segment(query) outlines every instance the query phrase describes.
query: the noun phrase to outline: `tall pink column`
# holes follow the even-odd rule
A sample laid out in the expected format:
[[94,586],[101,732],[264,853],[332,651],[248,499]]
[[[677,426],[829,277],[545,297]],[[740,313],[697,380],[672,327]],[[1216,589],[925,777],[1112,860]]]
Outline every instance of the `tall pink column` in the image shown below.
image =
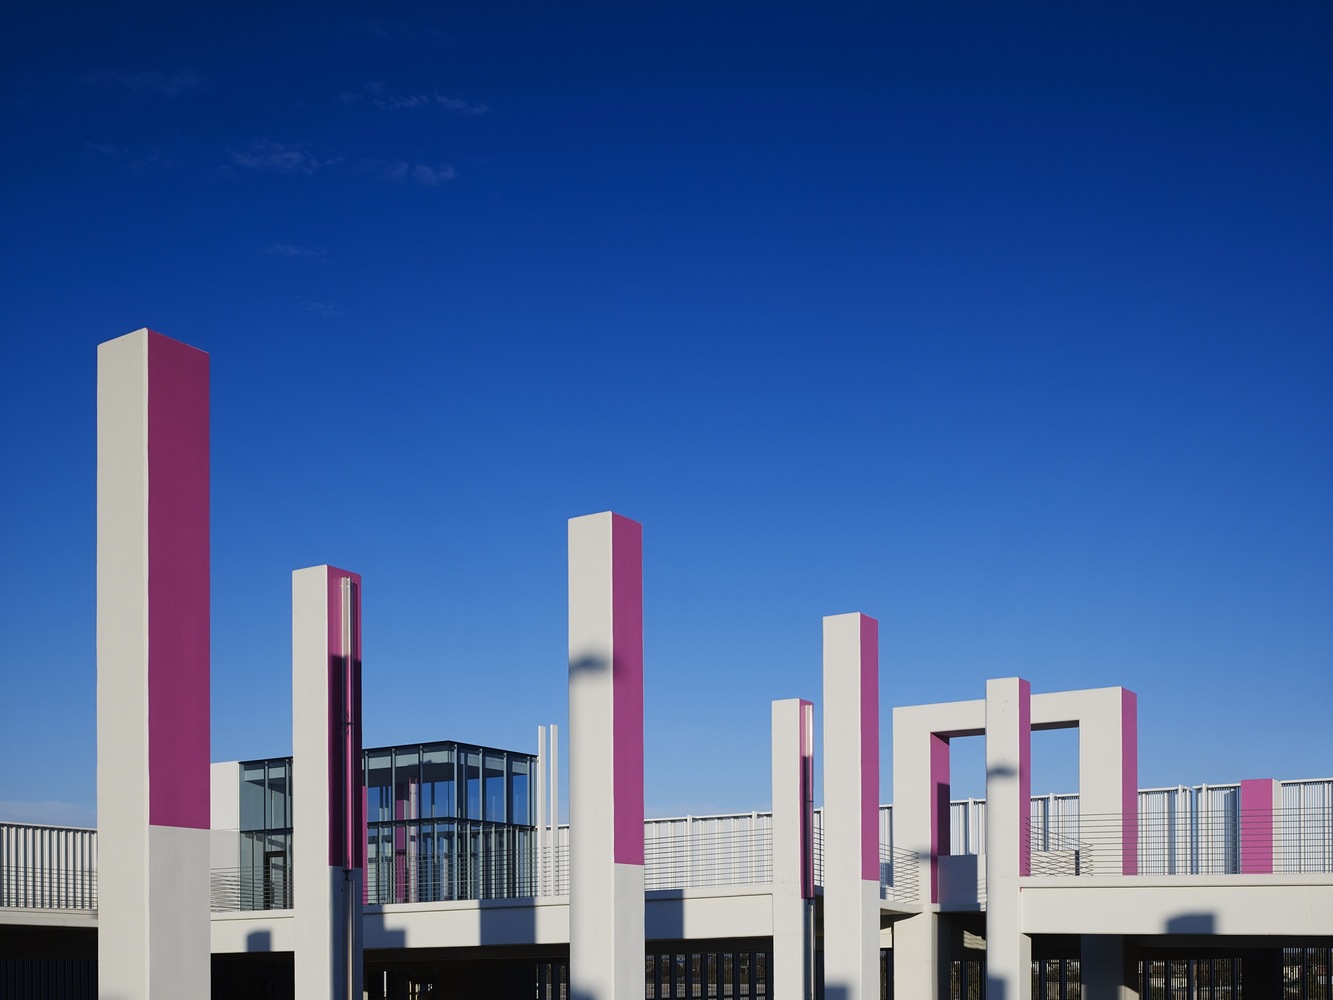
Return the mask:
[[361,735],[361,582],[360,575],[322,564],[292,573],[293,725],[293,872],[295,975],[303,997],[361,998],[363,973],[362,904],[366,845]]
[[122,1000],[206,998],[210,991],[209,840],[210,812],[209,757],[210,710],[209,355],[145,328],[98,346],[97,662],[99,863],[98,994]]
[[824,687],[824,978],[826,995],[853,1000],[873,1000],[879,996],[880,883],[879,870],[879,674],[877,621],[861,613],[824,617],[823,667]]
[[1247,874],[1272,874],[1275,869],[1275,826],[1275,817],[1280,815],[1280,784],[1272,779],[1245,779],[1240,784],[1240,871]]
[[570,995],[581,1000],[615,1000],[643,995],[645,942],[644,874],[642,528],[640,523],[610,512],[570,519],[569,526]]

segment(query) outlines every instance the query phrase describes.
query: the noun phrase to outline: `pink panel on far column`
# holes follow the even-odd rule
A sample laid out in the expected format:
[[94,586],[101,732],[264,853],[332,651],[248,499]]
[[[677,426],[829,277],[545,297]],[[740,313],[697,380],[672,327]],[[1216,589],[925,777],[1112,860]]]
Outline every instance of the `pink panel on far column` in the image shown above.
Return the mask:
[[950,851],[950,745],[947,737],[933,733],[929,735],[930,787],[930,819],[931,839],[930,862],[930,890],[932,903],[939,903],[939,857],[948,855]]
[[801,775],[799,784],[800,796],[801,896],[805,899],[815,899],[814,847],[813,842],[813,806],[814,766],[813,743],[813,706],[810,701],[799,700],[799,735]]
[[1029,681],[1020,679],[1018,683],[1019,693],[1019,799],[1020,803],[1019,822],[1019,876],[1031,875],[1031,691]]
[[614,861],[619,864],[644,865],[643,707],[642,524],[620,515],[612,514],[612,615],[613,649],[612,680],[613,685]]
[[860,618],[860,655],[861,817],[861,876],[863,880],[880,882],[879,836],[879,688],[878,621],[863,614]]
[[210,721],[209,370],[208,354],[154,332],[147,332],[148,536],[148,707],[149,824],[206,830],[210,825],[209,753]]
[[[349,840],[351,848],[351,868],[364,868],[366,851],[361,724],[361,577],[357,574],[328,566],[327,577],[328,666],[328,743],[329,863],[331,867],[344,867]],[[344,670],[344,638],[342,583],[343,579],[351,580],[350,669]]]
[[1137,728],[1137,696],[1133,691],[1122,690],[1122,741],[1121,745],[1122,765],[1122,874],[1135,876],[1138,872],[1138,751]]
[[1273,804],[1273,779],[1248,779],[1241,782],[1240,793],[1240,836],[1241,872],[1248,874],[1268,874],[1273,872],[1273,831],[1274,827]]

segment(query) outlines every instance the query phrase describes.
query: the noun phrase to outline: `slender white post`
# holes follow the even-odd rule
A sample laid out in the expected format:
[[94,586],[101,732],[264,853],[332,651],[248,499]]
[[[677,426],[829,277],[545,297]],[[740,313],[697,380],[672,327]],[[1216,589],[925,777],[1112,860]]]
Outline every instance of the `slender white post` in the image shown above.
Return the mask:
[[879,762],[878,622],[867,616],[855,613],[824,618],[824,915],[825,995],[848,1000],[877,1000],[879,994],[880,885],[878,828]]
[[793,999],[809,1000],[813,995],[814,896],[813,843],[813,704],[797,698],[772,702],[772,866],[774,887],[773,902],[773,995]]
[[98,346],[97,592],[98,986],[99,996],[127,1000],[208,998],[210,987],[209,840],[210,816],[209,744],[210,703],[209,355],[145,328]]
[[354,1000],[362,997],[362,890],[366,851],[361,734],[361,577],[356,574],[324,565],[295,571],[292,576],[293,612],[293,877],[295,978],[302,996]]
[[551,864],[550,866],[552,894],[559,894],[559,840],[560,836],[559,761],[559,732],[557,724],[550,724],[550,751],[551,755],[549,780],[550,796],[550,806],[548,811],[550,822]]
[[641,524],[608,512],[569,520],[569,583],[570,815],[570,995],[578,1000],[619,1000],[644,994],[643,672]]
[[536,766],[536,844],[537,872],[535,895],[540,896],[547,895],[546,822],[546,770],[548,763],[546,752],[546,726],[537,726],[538,744]]

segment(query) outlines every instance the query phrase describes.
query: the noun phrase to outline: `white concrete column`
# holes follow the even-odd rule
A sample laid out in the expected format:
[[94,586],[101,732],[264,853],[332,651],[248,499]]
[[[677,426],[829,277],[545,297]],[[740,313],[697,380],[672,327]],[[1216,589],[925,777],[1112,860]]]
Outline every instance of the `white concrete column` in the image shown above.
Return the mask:
[[360,575],[323,565],[292,572],[293,792],[293,930],[296,992],[304,1000],[359,1000],[362,996],[363,955],[362,936],[363,882],[366,850],[361,733],[361,580]]
[[570,907],[570,993],[572,1000],[617,1000],[643,996],[645,963],[643,737],[642,525],[608,511],[569,520]]
[[878,621],[858,613],[824,617],[824,724],[824,994],[831,1000],[876,1000],[879,996],[880,889],[878,828],[879,762]]
[[1098,935],[1086,934],[1081,936],[1080,975],[1085,1000],[1139,1000],[1137,966],[1127,954],[1122,935]]
[[814,903],[813,836],[813,707],[811,702],[796,698],[772,702],[772,782],[773,960],[772,995],[781,1000],[810,1000],[813,996],[813,907]]
[[991,1000],[1031,1000],[1031,938],[1021,931],[1019,879],[1030,874],[1031,696],[1029,683],[1019,678],[989,679],[986,688],[986,885],[987,997]]
[[210,987],[209,858],[210,798],[209,756],[210,701],[209,355],[145,328],[98,346],[97,590],[98,963],[98,995],[119,1000],[208,998]]

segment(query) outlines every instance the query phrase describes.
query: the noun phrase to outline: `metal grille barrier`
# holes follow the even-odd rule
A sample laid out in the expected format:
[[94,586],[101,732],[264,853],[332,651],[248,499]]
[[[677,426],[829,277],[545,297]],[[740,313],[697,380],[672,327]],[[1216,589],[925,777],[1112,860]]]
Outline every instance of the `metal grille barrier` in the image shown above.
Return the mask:
[[647,838],[645,844],[645,889],[658,889],[706,886],[761,884],[772,881],[772,831],[769,825],[754,824],[727,826],[716,824],[689,823],[677,832]]
[[215,868],[210,870],[210,908],[212,912],[240,912],[291,909],[293,905],[293,886],[290,868],[273,868],[266,872],[262,869],[246,868]]
[[0,868],[0,907],[40,909],[60,909],[97,910],[97,876],[95,870],[62,868],[26,865],[7,865]]
[[369,861],[365,872],[365,902],[369,904],[409,903],[529,897],[536,895],[536,875],[530,851],[520,851],[521,856],[512,856],[510,851],[501,850],[462,858],[444,856],[414,857],[403,855]]

